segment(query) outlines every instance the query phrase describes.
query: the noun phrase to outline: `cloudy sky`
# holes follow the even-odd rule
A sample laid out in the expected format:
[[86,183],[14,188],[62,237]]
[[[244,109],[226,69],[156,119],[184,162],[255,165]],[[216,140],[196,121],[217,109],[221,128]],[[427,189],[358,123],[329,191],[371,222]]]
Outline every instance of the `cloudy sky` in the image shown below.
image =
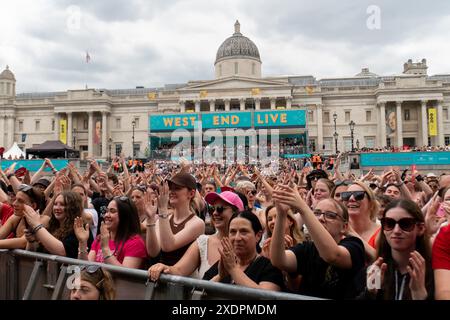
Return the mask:
[[[430,4],[424,1],[354,0],[331,1],[279,0],[157,0],[14,0],[0,0],[0,69],[9,64],[17,79],[17,92],[60,91],[83,88],[87,82],[90,87],[115,89],[139,86],[158,87],[168,83],[184,83],[190,80],[205,80],[214,78],[214,63],[216,51],[222,42],[233,33],[236,18],[241,22],[241,32],[256,43],[261,55],[263,76],[284,75],[312,75],[319,79],[323,78],[353,76],[363,67],[369,67],[371,71],[381,75],[401,74],[403,63],[410,58],[416,61],[426,58],[429,66],[428,75],[450,73],[450,61],[448,57],[450,50],[450,0],[434,1]],[[86,50],[92,59],[86,64]]]

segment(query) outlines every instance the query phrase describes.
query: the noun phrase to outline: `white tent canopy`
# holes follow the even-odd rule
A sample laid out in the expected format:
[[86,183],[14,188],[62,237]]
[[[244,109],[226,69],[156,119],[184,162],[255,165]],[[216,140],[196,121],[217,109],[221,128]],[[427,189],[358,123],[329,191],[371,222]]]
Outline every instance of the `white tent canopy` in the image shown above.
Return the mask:
[[22,156],[24,160],[26,155],[20,148],[17,143],[18,142],[14,142],[13,146],[7,151],[3,153],[3,159],[9,159],[11,156],[11,159],[18,159]]

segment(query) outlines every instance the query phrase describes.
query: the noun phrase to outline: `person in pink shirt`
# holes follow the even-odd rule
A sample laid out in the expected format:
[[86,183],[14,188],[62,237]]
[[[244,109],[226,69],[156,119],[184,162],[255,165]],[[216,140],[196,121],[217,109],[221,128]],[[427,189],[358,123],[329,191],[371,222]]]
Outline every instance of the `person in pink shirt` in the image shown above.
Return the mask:
[[88,229],[81,219],[75,220],[75,232],[79,240],[79,259],[81,259],[98,262],[131,268],[143,268],[147,255],[145,244],[140,235],[140,227],[137,210],[132,200],[124,196],[120,197],[116,197],[109,203],[104,220],[100,229],[100,233],[92,244],[90,252],[88,254],[86,241],[88,233]]

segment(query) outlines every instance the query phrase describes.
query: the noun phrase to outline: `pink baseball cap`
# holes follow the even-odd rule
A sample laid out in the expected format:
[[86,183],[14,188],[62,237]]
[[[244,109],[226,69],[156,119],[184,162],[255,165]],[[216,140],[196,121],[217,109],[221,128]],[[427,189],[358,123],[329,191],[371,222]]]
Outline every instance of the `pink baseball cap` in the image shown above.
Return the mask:
[[239,196],[235,193],[230,191],[224,191],[219,194],[214,192],[210,193],[206,195],[205,199],[207,203],[212,205],[217,199],[221,199],[229,204],[234,206],[238,208],[239,211],[244,211],[244,206],[242,201]]

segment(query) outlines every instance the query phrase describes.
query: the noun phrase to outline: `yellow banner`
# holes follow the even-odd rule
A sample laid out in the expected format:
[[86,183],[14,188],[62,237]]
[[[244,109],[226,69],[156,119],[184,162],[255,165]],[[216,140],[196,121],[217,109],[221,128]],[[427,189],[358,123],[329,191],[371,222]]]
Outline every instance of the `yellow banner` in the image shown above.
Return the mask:
[[437,136],[437,112],[436,108],[429,108],[428,111],[428,122],[429,136]]
[[60,119],[60,133],[59,138],[62,143],[67,144],[67,120],[62,119],[61,121]]
[[312,94],[314,92],[314,88],[310,86],[306,86],[305,89],[307,93],[308,94]]
[[260,89],[258,88],[254,88],[251,90],[251,94],[254,95],[259,95],[260,93]]
[[152,92],[148,93],[148,99],[151,100],[155,100],[156,98],[156,94],[155,92]]
[[208,92],[205,90],[203,90],[199,92],[200,99],[201,98],[206,98],[208,96]]

